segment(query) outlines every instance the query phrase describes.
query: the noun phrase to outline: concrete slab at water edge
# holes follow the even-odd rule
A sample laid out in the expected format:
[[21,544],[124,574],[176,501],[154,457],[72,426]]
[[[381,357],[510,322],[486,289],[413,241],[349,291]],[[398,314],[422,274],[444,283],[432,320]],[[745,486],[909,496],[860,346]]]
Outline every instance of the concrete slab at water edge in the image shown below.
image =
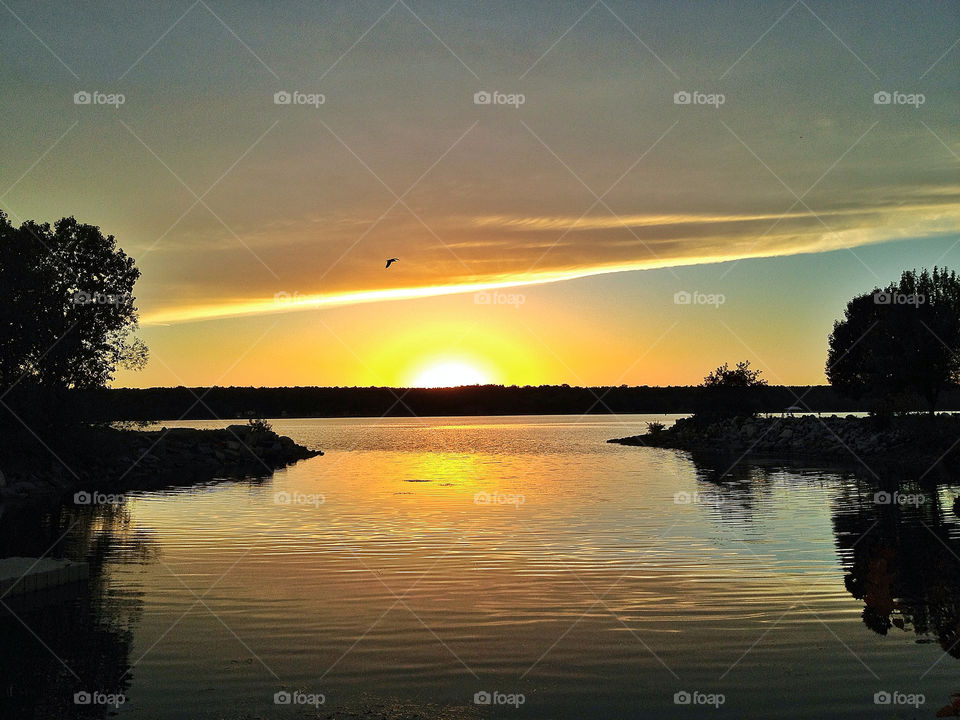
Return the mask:
[[47,558],[9,557],[0,560],[0,597],[20,595],[58,586],[86,580],[89,576],[89,566],[85,563]]

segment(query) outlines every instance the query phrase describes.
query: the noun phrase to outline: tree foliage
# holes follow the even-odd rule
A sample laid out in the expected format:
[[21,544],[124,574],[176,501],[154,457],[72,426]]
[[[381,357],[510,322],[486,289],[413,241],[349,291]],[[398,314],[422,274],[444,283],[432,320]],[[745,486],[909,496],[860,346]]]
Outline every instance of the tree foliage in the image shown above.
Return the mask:
[[726,362],[704,377],[703,386],[708,388],[719,387],[747,388],[767,385],[767,381],[760,378],[762,371],[752,369],[749,361],[738,362],[732,370]]
[[104,236],[98,227],[79,223],[73,217],[63,218],[52,226],[29,221],[15,228],[0,211],[0,389],[18,384],[51,390],[104,387],[111,379],[117,367],[140,368],[147,360],[146,346],[134,336],[138,318],[133,290],[140,273],[133,260],[117,247],[113,236]]
[[751,368],[750,361],[740,361],[732,368],[726,363],[718,367],[706,376],[701,386],[697,400],[695,413],[701,420],[709,422],[717,419],[729,417],[744,417],[756,414],[763,406],[762,390],[768,383],[761,377],[762,371]]
[[955,272],[935,267],[933,271],[904,271],[899,282],[853,298],[847,305],[843,319],[836,322],[830,337],[826,372],[829,381],[840,392],[854,398],[868,398],[879,405],[892,403],[895,398],[913,394],[925,398],[932,413],[942,392],[956,386],[960,375],[960,281]]

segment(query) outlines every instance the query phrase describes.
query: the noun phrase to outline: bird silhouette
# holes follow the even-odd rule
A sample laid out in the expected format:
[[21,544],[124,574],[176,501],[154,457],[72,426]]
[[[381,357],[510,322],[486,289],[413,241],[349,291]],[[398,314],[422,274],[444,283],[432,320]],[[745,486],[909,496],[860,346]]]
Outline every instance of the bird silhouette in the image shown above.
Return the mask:
[[395,257],[387,260],[385,267],[385,268],[389,268],[390,267],[392,263],[396,262],[400,259]]

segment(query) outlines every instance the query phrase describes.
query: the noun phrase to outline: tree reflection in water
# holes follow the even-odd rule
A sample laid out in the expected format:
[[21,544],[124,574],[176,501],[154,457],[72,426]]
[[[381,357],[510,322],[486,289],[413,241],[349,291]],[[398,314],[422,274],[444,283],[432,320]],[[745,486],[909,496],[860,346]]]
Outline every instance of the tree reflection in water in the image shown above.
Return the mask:
[[125,693],[128,685],[132,634],[142,611],[142,601],[124,590],[110,575],[127,563],[141,564],[150,552],[150,538],[143,533],[131,531],[129,515],[124,505],[19,509],[0,518],[0,557],[15,556],[69,558],[90,563],[90,582],[47,590],[25,596],[5,597],[0,611],[0,716],[25,719],[105,717],[114,707],[74,704],[74,692]]
[[751,527],[763,511],[765,497],[770,493],[774,478],[789,484],[827,482],[835,491],[830,515],[846,589],[855,598],[864,602],[863,623],[881,636],[897,630],[916,634],[919,643],[937,641],[950,656],[960,659],[960,520],[952,511],[953,498],[959,493],[960,485],[949,481],[923,486],[908,482],[899,484],[898,495],[876,497],[884,491],[862,473],[850,468],[820,469],[797,466],[785,468],[782,462],[693,455],[702,496],[715,522],[742,530]]

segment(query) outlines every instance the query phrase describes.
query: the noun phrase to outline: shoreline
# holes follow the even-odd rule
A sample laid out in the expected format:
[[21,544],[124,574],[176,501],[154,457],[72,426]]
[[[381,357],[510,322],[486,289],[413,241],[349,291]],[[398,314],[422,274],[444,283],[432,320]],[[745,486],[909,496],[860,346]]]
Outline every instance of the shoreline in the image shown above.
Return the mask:
[[322,451],[309,449],[271,430],[244,425],[232,425],[223,429],[165,428],[150,431],[88,426],[76,426],[59,430],[54,438],[30,440],[27,436],[15,453],[9,445],[0,454],[0,507],[27,504],[43,500],[56,501],[75,495],[75,504],[84,504],[83,495],[100,492],[119,493],[195,485],[209,481],[264,477],[301,460],[324,455]]
[[854,464],[876,473],[924,477],[936,469],[941,472],[960,468],[960,417],[943,414],[937,416],[913,415],[882,420],[870,417],[841,416],[817,417],[737,417],[708,422],[692,417],[678,420],[673,426],[658,431],[607,440],[608,443],[678,450],[694,453],[761,459],[775,457],[800,461]]

